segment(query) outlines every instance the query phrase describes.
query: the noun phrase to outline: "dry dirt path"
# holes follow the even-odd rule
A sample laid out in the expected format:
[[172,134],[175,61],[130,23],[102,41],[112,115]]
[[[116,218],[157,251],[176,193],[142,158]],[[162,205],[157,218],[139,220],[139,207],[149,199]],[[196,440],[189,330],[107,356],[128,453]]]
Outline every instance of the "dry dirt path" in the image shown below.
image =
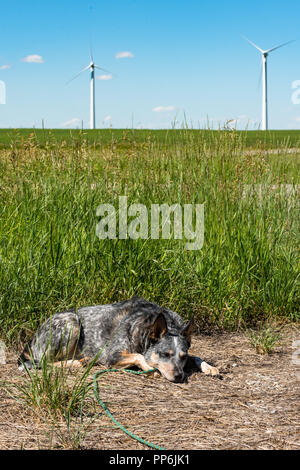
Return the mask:
[[[245,335],[238,333],[227,333],[209,336],[199,336],[193,340],[192,352],[219,367],[223,376],[222,380],[205,376],[201,373],[193,375],[187,384],[172,384],[161,378],[147,377],[122,374],[108,374],[100,378],[100,395],[116,418],[125,426],[142,437],[169,449],[300,449],[300,367],[295,360],[295,350],[292,346],[294,341],[300,340],[300,330],[295,327],[288,327],[283,335],[284,341],[274,354],[267,356],[258,355],[251,347]],[[55,432],[51,439],[47,426],[32,413],[7,395],[6,389],[0,386],[0,449],[24,449],[55,448],[57,442]],[[131,439],[116,428],[99,406],[94,419],[80,445],[84,448],[107,449],[145,449],[142,445]],[[0,380],[25,381],[24,377],[16,368],[15,355],[10,353],[6,364],[0,366]],[[93,373],[99,369],[94,367]]]

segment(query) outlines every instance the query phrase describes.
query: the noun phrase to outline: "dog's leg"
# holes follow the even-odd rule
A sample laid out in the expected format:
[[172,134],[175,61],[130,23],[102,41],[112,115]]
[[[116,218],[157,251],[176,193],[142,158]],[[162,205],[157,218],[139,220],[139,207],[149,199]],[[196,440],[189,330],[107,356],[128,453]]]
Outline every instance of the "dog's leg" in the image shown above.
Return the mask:
[[204,361],[202,361],[200,366],[203,373],[207,375],[216,376],[220,375],[219,374],[219,370],[217,368],[210,365]]
[[201,370],[204,374],[213,376],[217,376],[219,375],[219,371],[217,368],[210,365],[197,356],[189,356],[188,359],[188,369],[193,370]]
[[80,333],[80,325],[76,315],[72,312],[62,312],[48,319],[39,329],[34,336],[32,340],[25,348],[19,359],[19,369],[23,370],[25,368],[30,369],[35,367],[40,368],[44,360],[48,362],[61,361],[66,361],[69,359],[75,359],[77,355],[77,350]]
[[57,361],[53,363],[52,364],[53,367],[63,367],[78,368],[86,366],[88,362],[88,358],[83,358],[78,360],[76,359],[72,360],[74,359],[67,360]]
[[151,367],[146,361],[143,355],[136,353],[129,353],[128,351],[122,351],[121,356],[120,360],[114,365],[116,368],[125,368],[134,366],[138,367],[144,371],[151,369]]

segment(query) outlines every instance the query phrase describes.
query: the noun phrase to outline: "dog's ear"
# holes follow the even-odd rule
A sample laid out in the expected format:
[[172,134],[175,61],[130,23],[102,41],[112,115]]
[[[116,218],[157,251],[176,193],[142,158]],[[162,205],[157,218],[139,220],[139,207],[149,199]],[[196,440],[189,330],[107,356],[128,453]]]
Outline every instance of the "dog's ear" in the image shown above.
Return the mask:
[[181,334],[187,338],[190,343],[191,340],[191,336],[193,332],[194,326],[194,320],[192,317],[189,322],[184,325],[182,331],[181,329]]
[[150,338],[153,342],[160,339],[166,334],[167,330],[167,325],[166,320],[163,314],[159,313],[157,317],[155,319],[153,323],[150,328]]

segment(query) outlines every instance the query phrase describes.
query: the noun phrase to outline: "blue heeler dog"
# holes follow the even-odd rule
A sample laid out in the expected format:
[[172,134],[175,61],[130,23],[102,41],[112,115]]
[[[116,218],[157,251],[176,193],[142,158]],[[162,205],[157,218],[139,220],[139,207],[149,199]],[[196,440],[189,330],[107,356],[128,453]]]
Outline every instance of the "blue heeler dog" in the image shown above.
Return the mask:
[[113,304],[86,307],[55,314],[44,322],[27,345],[19,358],[20,369],[25,368],[39,367],[43,360],[50,361],[64,361],[68,364],[75,365],[84,365],[87,361],[96,357],[96,362],[103,364],[107,367],[125,368],[135,366],[143,370],[156,369],[168,380],[172,382],[184,382],[192,371],[201,369],[206,375],[219,375],[218,369],[209,365],[197,357],[188,355],[188,351],[191,341],[192,321],[185,323],[178,314],[166,308],[161,307],[142,298],[134,297],[132,299]]

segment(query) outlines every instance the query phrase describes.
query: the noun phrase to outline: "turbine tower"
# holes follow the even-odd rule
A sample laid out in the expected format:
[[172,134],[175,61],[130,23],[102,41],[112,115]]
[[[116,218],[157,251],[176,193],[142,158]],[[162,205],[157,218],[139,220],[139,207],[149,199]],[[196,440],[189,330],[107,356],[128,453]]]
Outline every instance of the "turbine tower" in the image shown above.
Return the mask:
[[243,38],[259,51],[262,55],[262,127],[261,125],[262,130],[268,130],[268,91],[267,68],[267,59],[269,54],[277,49],[278,49],[295,41],[294,40],[287,42],[273,48],[267,50],[263,50],[254,43],[245,37]]
[[90,51],[90,63],[84,68],[76,75],[70,80],[66,83],[69,83],[79,76],[82,73],[88,70],[90,70],[90,129],[95,129],[96,125],[95,108],[95,69],[98,69],[108,73],[112,73],[107,70],[102,68],[94,63],[93,57],[92,55],[92,51]]

